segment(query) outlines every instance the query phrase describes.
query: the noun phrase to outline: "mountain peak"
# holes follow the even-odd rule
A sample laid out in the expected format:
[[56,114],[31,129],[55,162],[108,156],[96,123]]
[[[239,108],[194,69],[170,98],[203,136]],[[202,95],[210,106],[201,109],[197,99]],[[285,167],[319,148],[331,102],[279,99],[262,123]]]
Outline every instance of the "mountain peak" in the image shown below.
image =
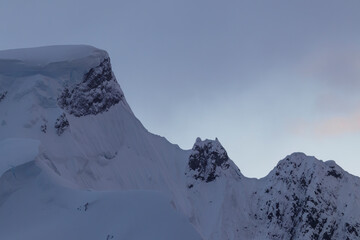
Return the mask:
[[221,144],[218,139],[212,140],[207,139],[202,141],[200,138],[197,138],[195,143],[192,149],[192,152],[189,158],[189,162],[188,164],[190,171],[195,179],[199,179],[203,181],[210,182],[215,180],[219,176],[219,172],[228,169],[230,165],[229,162],[229,158],[226,151]]
[[349,182],[353,182],[354,185],[358,184],[358,178],[353,178],[333,161],[328,161],[324,162],[312,156],[308,156],[303,153],[293,153],[281,160],[270,174],[261,181],[262,194],[255,207],[261,210],[261,216],[257,216],[263,223],[272,235],[278,239],[358,239],[359,224],[357,218],[352,215],[358,215],[348,211],[346,208],[352,204],[355,188],[351,189]]
[[333,176],[339,178],[344,175],[345,171],[334,162],[336,161],[325,161],[319,160],[313,156],[309,156],[301,152],[296,152],[289,155],[279,162],[275,168],[275,171],[271,171],[277,176],[289,176],[287,177],[298,175],[303,175],[304,173],[308,175],[314,175],[321,176],[319,175],[328,176]]

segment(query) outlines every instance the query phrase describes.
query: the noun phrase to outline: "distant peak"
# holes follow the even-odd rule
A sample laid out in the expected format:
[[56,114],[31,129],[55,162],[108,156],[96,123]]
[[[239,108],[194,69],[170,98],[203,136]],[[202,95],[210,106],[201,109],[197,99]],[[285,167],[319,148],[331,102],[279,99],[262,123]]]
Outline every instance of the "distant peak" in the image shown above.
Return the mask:
[[296,152],[287,156],[276,165],[275,169],[269,174],[277,178],[300,177],[304,177],[311,178],[316,175],[317,176],[331,176],[336,178],[341,179],[345,172],[344,170],[335,163],[335,161],[325,161],[319,160],[313,156],[309,156],[301,152]]

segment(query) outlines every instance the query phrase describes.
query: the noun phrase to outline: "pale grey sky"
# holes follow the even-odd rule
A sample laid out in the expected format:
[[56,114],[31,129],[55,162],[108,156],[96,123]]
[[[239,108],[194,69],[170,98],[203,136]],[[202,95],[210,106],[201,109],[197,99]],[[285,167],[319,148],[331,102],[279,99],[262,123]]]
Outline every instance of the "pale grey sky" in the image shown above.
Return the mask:
[[295,151],[301,151],[324,160],[333,159],[345,169],[356,175],[360,175],[360,16],[360,1],[355,0],[343,1],[324,0],[312,1],[259,0],[238,1],[190,0],[119,1],[67,0],[0,0],[0,49],[16,48],[60,44],[88,44],[108,51],[112,60],[114,71],[132,109],[148,130],[164,137],[186,149],[191,148],[196,138],[218,138],[244,174],[251,177],[263,177],[274,167],[278,160]]

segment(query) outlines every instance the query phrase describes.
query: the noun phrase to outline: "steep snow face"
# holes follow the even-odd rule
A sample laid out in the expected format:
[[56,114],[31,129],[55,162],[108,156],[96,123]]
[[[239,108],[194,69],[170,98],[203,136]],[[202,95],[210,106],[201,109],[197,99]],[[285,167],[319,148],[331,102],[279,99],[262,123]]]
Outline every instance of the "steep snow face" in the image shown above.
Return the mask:
[[[2,228],[13,229],[20,225],[24,235],[17,235],[13,232],[3,231],[0,238],[17,239],[21,236],[27,235],[34,239],[48,238],[55,239],[48,234],[40,235],[35,230],[51,219],[62,222],[57,226],[62,232],[73,229],[69,219],[85,220],[84,225],[79,225],[79,231],[70,232],[68,236],[59,232],[59,239],[106,239],[90,232],[86,235],[85,230],[95,223],[94,217],[107,212],[107,204],[113,205],[115,209],[111,219],[126,212],[122,222],[129,221],[122,233],[114,234],[109,233],[109,239],[138,239],[147,236],[157,239],[168,239],[175,233],[181,240],[185,236],[195,239],[201,238],[190,224],[181,223],[185,210],[190,208],[187,200],[183,197],[186,189],[184,172],[189,151],[182,150],[177,146],[169,143],[166,139],[149,133],[136,118],[129,107],[112,71],[109,56],[105,51],[85,46],[54,46],[42,48],[17,50],[0,52],[0,89],[1,93],[0,110],[0,142],[6,144],[11,139],[18,139],[15,148],[24,148],[20,143],[25,142],[30,153],[11,157],[7,147],[0,148],[0,156],[9,155],[6,159],[0,158],[1,171],[6,172],[0,180],[0,222],[5,223]],[[93,214],[87,218],[75,216],[78,210],[62,212],[58,205],[74,204],[71,195],[83,197],[81,191],[93,189],[99,202]],[[45,214],[43,219],[28,228],[25,222],[8,221],[8,214],[20,219],[23,214],[14,207],[26,199],[26,195],[33,196],[43,195],[44,198],[33,197],[30,201],[34,208],[25,213],[36,218],[43,211],[37,212],[46,198],[49,204],[43,207],[54,214]],[[27,182],[36,182],[38,171],[48,176],[45,181],[55,180],[55,185],[31,187]],[[134,196],[130,193],[107,195],[101,191],[135,190],[148,190],[161,192],[160,197],[153,193],[140,193]],[[158,225],[172,215],[178,214],[181,218],[173,217],[173,223],[163,225],[168,229],[160,232],[153,219],[158,212]],[[143,232],[134,230],[136,222],[143,223],[149,229]],[[170,206],[175,213],[163,206],[165,201],[171,202]],[[63,195],[69,196],[63,201],[52,201]],[[123,203],[133,202],[127,211]],[[29,179],[20,184],[22,176]],[[137,207],[135,203],[144,205],[144,209]],[[30,147],[30,141],[38,144]],[[65,185],[67,189],[64,194],[62,189]],[[136,216],[133,222],[127,219]],[[35,159],[36,167],[31,163]],[[47,192],[50,187],[54,192]],[[23,205],[28,206],[28,202]]]
[[[173,162],[187,154],[176,146],[169,144],[166,140],[148,133],[131,111],[111,69],[110,59],[106,52],[92,47],[82,46],[55,46],[40,48],[0,52],[0,61],[9,68],[0,72],[0,89],[4,92],[0,107],[0,119],[1,125],[0,140],[9,138],[30,139],[40,140],[40,152],[36,160],[46,162],[51,170],[72,182],[80,187],[91,188],[131,188],[137,185],[156,188],[160,185],[164,188],[173,181],[161,175],[157,167],[176,176],[180,176],[179,172],[181,168],[176,169],[176,165],[187,164]],[[133,176],[123,174],[132,170]],[[139,166],[147,166],[148,169]],[[126,170],[123,166],[128,166]]]
[[[90,113],[104,111],[121,100],[122,105],[130,111],[122,92],[113,75],[108,54],[104,51],[88,46],[52,46],[27,49],[0,51],[0,101],[1,125],[6,127],[1,130],[0,138],[6,135],[18,135],[38,138],[38,132],[35,128],[43,127],[61,115],[64,110],[73,113],[75,107],[69,108],[77,103],[79,109],[85,109]],[[105,97],[99,97],[102,93]],[[69,95],[65,94],[68,89]]]
[[[1,91],[0,112],[0,141],[11,138],[36,140],[40,142],[40,152],[36,159],[44,159],[54,171],[81,187],[94,187],[91,182],[97,182],[95,178],[105,179],[105,176],[97,176],[93,172],[83,170],[87,166],[86,161],[94,162],[104,154],[114,155],[124,144],[121,140],[128,139],[123,128],[131,128],[135,131],[126,131],[130,134],[137,132],[147,132],[133,115],[111,70],[111,66],[108,54],[104,51],[88,46],[53,46],[31,49],[12,50],[0,52],[0,87]],[[97,118],[76,119],[76,118],[104,113],[110,110],[113,112]],[[84,179],[78,181],[77,177],[85,172],[92,181]],[[127,145],[137,144],[134,140]],[[47,160],[47,155],[52,160]]]
[[[149,133],[133,114],[112,71],[109,56],[105,51],[86,46],[54,46],[41,48],[16,50],[0,52],[0,87],[2,95],[0,105],[0,141],[12,138],[38,141],[36,161],[41,163],[44,170],[53,173],[65,181],[73,188],[102,190],[127,189],[147,189],[159,191],[175,199],[181,199],[175,203],[177,209],[189,208],[187,201],[182,197],[186,189],[184,172],[187,163],[188,151],[181,150],[177,145],[170,144],[166,139]],[[2,159],[4,171],[24,162],[11,161],[12,165]],[[27,161],[34,160],[32,156]]]

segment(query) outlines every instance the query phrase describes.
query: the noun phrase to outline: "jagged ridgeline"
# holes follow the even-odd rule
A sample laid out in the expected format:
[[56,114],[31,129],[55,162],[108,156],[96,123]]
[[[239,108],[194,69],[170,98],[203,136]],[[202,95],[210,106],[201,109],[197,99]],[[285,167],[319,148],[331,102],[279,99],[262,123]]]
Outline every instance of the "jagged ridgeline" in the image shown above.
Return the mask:
[[244,177],[219,140],[197,139],[192,149],[184,150],[157,135],[148,132],[132,112],[111,68],[110,58],[107,52],[90,46],[80,46],[74,45],[0,51],[0,239],[12,240],[27,239],[77,240],[82,239],[92,240],[127,239],[187,240],[292,239],[326,240],[331,239],[360,240],[360,180],[342,169],[333,161],[322,161],[301,153],[293,153],[282,160],[265,178],[257,179]]

